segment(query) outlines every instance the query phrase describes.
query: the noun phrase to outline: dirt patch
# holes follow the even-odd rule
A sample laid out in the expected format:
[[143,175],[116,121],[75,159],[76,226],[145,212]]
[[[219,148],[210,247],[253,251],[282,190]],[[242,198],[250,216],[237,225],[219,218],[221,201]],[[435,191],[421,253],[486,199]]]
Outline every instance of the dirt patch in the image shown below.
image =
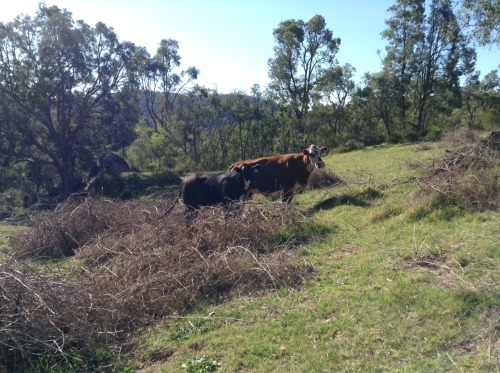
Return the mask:
[[340,251],[336,251],[332,253],[332,258],[335,260],[339,260],[344,259],[344,258],[355,254],[363,250],[364,249],[360,246],[356,246],[348,244],[344,244],[346,245],[343,245]]
[[413,257],[404,262],[404,268],[416,270],[425,271],[436,276],[436,285],[447,288],[455,288],[457,284],[472,289],[476,289],[475,285],[465,279],[464,274],[464,270],[458,262],[457,262],[452,254],[442,253],[415,253]]

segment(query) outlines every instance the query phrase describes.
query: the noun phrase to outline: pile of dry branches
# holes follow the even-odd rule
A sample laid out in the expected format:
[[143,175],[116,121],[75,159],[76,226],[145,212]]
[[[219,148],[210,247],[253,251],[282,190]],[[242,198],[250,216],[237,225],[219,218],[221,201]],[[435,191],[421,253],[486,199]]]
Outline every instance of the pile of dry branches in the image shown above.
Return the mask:
[[[163,316],[188,312],[201,303],[216,303],[237,295],[264,292],[286,286],[298,286],[310,271],[308,267],[294,263],[295,248],[304,238],[290,235],[294,225],[302,222],[304,217],[292,207],[276,203],[247,205],[242,214],[225,220],[221,210],[216,208],[202,210],[195,220],[187,221],[182,211],[174,211],[167,215],[155,206],[137,202],[116,202],[98,199],[67,202],[54,211],[40,216],[36,228],[12,239],[12,244],[17,250],[14,254],[0,261],[0,366],[35,360],[39,356],[50,355],[65,359],[70,351],[101,346],[121,346],[133,332]],[[54,258],[75,253],[72,257],[63,261],[40,261],[39,258]]]
[[500,134],[497,130],[481,141],[472,131],[462,130],[451,134],[442,142],[448,151],[437,169],[433,169],[425,183],[425,190],[435,196],[438,203],[442,205],[453,204],[473,209],[477,211],[496,210],[500,209]]
[[40,272],[31,265],[12,259],[0,262],[0,367],[5,367],[9,371],[18,371],[20,367],[28,369],[33,362],[46,355],[59,355],[63,356],[65,351],[72,348],[78,348],[97,341],[99,336],[94,326],[90,327],[92,321],[88,317],[92,307],[92,295],[87,290],[85,284],[81,284],[59,275],[54,271]]
[[336,185],[340,185],[345,184],[344,178],[338,174],[326,168],[321,168],[323,169],[318,169],[313,172],[310,176],[308,182],[308,187],[311,189],[316,189],[335,186]]
[[57,206],[54,211],[42,212],[33,217],[33,223],[36,227],[17,236],[11,240],[11,246],[16,252],[17,256],[27,256],[39,259],[55,259],[73,255],[75,251],[90,242],[99,234],[113,228],[127,231],[131,224],[147,220],[150,216],[150,212],[142,209],[142,205],[137,202],[129,202],[125,204],[120,204],[108,199],[97,200],[79,197],[75,197]]

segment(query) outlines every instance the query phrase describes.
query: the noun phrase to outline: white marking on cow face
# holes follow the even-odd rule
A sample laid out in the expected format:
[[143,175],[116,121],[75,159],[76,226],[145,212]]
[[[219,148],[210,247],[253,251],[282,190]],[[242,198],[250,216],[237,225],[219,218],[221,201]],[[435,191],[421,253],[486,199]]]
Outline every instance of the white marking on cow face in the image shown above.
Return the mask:
[[235,171],[242,174],[243,178],[244,186],[244,190],[247,191],[251,189],[254,189],[257,185],[254,175],[256,174],[261,167],[259,164],[252,166],[245,164],[243,164],[241,168],[237,167],[233,170]]
[[251,187],[255,183],[250,180],[244,179],[244,190],[247,191],[251,188]]
[[310,172],[314,168],[321,168],[325,167],[325,164],[321,157],[323,153],[324,154],[327,154],[328,150],[328,148],[324,147],[320,149],[319,147],[313,144],[308,147],[308,148],[303,150],[303,154],[308,156],[309,160],[308,169]]

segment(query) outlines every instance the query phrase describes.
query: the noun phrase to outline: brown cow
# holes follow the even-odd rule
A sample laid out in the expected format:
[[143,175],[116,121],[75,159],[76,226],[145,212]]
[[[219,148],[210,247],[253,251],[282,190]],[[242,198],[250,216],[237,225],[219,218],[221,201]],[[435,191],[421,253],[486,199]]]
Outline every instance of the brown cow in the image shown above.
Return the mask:
[[250,198],[253,192],[259,192],[266,195],[282,190],[282,201],[290,203],[294,195],[295,188],[307,185],[309,176],[315,168],[321,168],[326,166],[320,155],[328,153],[328,148],[324,147],[320,149],[317,145],[311,145],[300,153],[270,156],[252,160],[247,160],[233,163],[228,170],[231,171],[243,164],[254,165],[259,164],[262,166],[255,178],[257,184],[256,189],[251,189],[248,194]]

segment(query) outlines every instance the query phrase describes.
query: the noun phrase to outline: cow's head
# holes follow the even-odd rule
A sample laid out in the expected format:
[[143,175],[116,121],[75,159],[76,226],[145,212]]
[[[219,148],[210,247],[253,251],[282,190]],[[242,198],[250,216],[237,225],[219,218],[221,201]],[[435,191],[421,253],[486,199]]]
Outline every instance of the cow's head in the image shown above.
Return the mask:
[[322,147],[321,149],[317,146],[313,144],[314,145],[311,145],[307,148],[302,151],[304,155],[308,156],[308,157],[311,167],[320,168],[326,167],[325,166],[325,164],[321,158],[322,154],[327,154],[328,152],[328,148],[326,147]]
[[255,179],[255,174],[262,166],[259,164],[253,166],[246,164],[244,164],[240,167],[236,167],[232,170],[235,172],[241,174],[243,178],[245,191],[246,191],[257,186],[257,183]]

